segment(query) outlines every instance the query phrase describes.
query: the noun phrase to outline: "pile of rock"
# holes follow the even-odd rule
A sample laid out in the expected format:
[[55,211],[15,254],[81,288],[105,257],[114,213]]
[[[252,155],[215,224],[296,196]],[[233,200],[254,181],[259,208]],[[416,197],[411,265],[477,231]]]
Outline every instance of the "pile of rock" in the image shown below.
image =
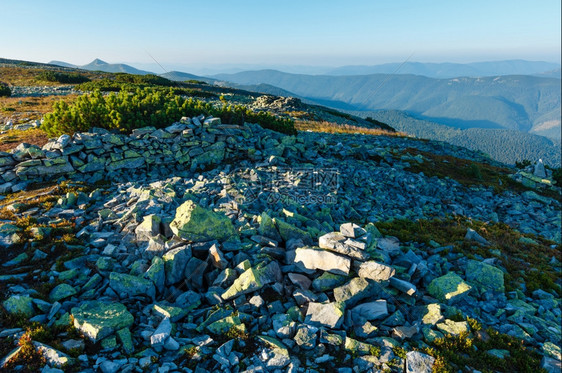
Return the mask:
[[[157,129],[149,127],[134,130],[130,136],[115,134],[99,128],[94,128],[91,133],[77,133],[72,136],[64,135],[50,141],[41,148],[24,143],[15,148],[12,153],[0,152],[0,193],[13,192],[25,188],[29,181],[39,182],[67,178],[77,181],[86,180],[91,183],[101,179],[120,180],[142,179],[151,174],[160,177],[188,170],[192,171],[211,168],[225,161],[232,162],[240,158],[248,158],[257,161],[267,159],[271,156],[280,156],[298,152],[300,148],[294,147],[295,139],[288,137],[282,142],[277,140],[282,136],[272,131],[264,140],[256,132],[262,129],[256,125],[222,125],[219,118],[201,117],[185,118],[164,129]],[[261,148],[260,141],[269,141],[272,146],[264,148],[269,152],[261,152],[255,148]]]
[[[47,279],[54,287],[43,300],[15,267],[39,262],[50,254],[30,244],[30,250],[2,264],[6,293],[3,309],[49,326],[73,324],[86,339],[63,338],[60,351],[43,344],[37,346],[52,368],[72,361],[84,371],[249,371],[335,371],[343,373],[376,370],[431,372],[434,358],[418,350],[444,335],[479,334],[457,315],[470,316],[487,326],[525,341],[542,351],[544,368],[553,372],[560,363],[560,301],[554,293],[538,290],[525,296],[521,291],[505,292],[504,269],[495,257],[469,259],[440,244],[405,243],[392,236],[383,236],[371,222],[399,218],[426,218],[457,214],[485,221],[504,221],[525,231],[555,238],[560,229],[560,203],[532,192],[497,194],[485,187],[465,188],[453,180],[430,178],[404,170],[410,162],[424,162],[423,157],[406,156],[402,151],[413,146],[426,151],[478,157],[467,150],[408,139],[307,133],[289,137],[249,124],[242,126],[222,125],[215,118],[188,118],[165,129],[137,129],[130,137],[99,130],[62,137],[41,148],[23,145],[10,154],[0,154],[0,170],[5,192],[23,188],[27,182],[62,177],[78,180],[114,179],[112,184],[88,193],[67,193],[52,209],[42,205],[26,211],[41,226],[28,229],[33,236],[47,238],[53,233],[48,227],[64,219],[75,221],[81,246],[66,245],[71,258],[51,268],[31,272],[32,283]],[[309,200],[299,203],[289,197],[298,192],[316,193],[330,170],[338,170],[327,191],[337,197],[335,204]],[[0,221],[0,245],[9,249],[25,236],[13,221]],[[488,247],[488,242],[475,231],[468,231],[465,240],[475,247]],[[16,328],[0,331],[0,338],[19,338],[25,331]],[[507,357],[506,350],[489,349],[488,354]],[[0,361],[1,367],[17,353],[17,349]],[[67,351],[83,351],[73,360]],[[244,170],[246,178],[236,178]]]
[[303,105],[300,99],[293,97],[281,97],[266,95],[264,95],[257,98],[252,105],[252,108],[259,110],[263,110],[282,113],[289,111],[293,111],[303,109]]
[[10,130],[19,130],[23,131],[34,128],[38,128],[42,125],[40,120],[32,120],[25,123],[21,123],[15,124],[10,120],[9,120],[4,124],[0,124],[0,132]]
[[11,97],[27,97],[48,96],[57,95],[61,96],[73,94],[77,94],[77,92],[71,84],[67,86],[12,86],[11,89],[12,92]]

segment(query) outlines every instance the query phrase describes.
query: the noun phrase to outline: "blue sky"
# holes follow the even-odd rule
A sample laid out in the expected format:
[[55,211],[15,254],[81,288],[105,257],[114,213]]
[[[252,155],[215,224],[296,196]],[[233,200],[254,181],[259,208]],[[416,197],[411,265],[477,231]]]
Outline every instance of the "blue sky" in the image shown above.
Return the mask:
[[307,65],[331,66],[399,62],[412,55],[411,61],[432,62],[467,62],[508,59],[521,59],[560,62],[561,26],[560,0],[472,0],[468,1],[414,0],[285,0],[281,1],[255,0],[208,0],[128,1],[124,0],[56,1],[0,0],[0,57],[46,62],[52,60],[61,60],[77,64],[85,64],[98,57],[109,62],[152,63],[149,53],[162,64],[264,64]]

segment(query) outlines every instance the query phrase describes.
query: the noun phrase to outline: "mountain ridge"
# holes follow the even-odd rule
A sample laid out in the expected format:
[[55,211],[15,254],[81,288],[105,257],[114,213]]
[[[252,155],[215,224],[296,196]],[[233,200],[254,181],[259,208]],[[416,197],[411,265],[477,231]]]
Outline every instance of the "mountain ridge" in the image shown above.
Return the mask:
[[531,75],[545,73],[556,68],[560,69],[560,64],[541,61],[511,60],[506,60],[502,61],[488,61],[468,63],[429,63],[415,62],[393,63],[374,65],[354,65],[342,66],[328,71],[323,75],[365,75],[381,73],[388,74],[407,74],[420,75],[435,78],[476,77],[499,75]]
[[[549,120],[554,120],[556,113],[560,106],[560,80],[553,78],[542,78],[524,75],[502,76],[478,78],[465,78],[437,79],[415,75],[397,74],[393,75],[377,74],[361,76],[339,76],[292,74],[271,70],[263,70],[232,74],[221,74],[213,77],[238,84],[256,85],[263,83],[272,85],[312,100],[320,100],[326,104],[330,102],[345,104],[364,111],[384,109],[403,110],[436,120],[457,123],[459,127],[490,127],[514,129],[528,131],[542,123],[539,119],[546,115]],[[485,106],[479,97],[486,97]],[[462,123],[476,120],[481,123]],[[478,117],[474,118],[474,112],[479,113]],[[467,102],[468,95],[470,100],[475,102]]]
[[118,72],[133,74],[138,75],[142,75],[155,74],[148,71],[137,69],[129,65],[120,63],[114,64],[108,63],[96,57],[92,62],[84,65],[75,65],[62,61],[50,61],[49,64],[65,67],[77,68],[92,71],[100,71],[112,73],[120,73]]

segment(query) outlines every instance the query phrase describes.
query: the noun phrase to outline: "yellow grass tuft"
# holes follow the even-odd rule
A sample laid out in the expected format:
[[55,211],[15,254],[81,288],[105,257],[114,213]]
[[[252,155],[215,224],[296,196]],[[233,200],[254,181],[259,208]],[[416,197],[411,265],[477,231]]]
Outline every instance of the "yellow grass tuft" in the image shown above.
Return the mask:
[[345,124],[340,124],[324,121],[311,121],[295,120],[295,128],[299,131],[324,132],[325,133],[350,134],[359,134],[375,136],[390,136],[407,137],[406,133],[398,132],[391,132],[383,129],[375,128],[370,128]]

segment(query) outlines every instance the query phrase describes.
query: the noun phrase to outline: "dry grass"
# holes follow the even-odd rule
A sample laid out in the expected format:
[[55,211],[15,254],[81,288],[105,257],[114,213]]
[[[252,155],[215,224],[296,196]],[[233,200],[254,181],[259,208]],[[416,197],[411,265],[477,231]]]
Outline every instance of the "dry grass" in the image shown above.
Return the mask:
[[388,136],[408,137],[405,133],[399,132],[392,132],[377,128],[370,128],[357,126],[346,124],[337,124],[325,121],[307,121],[297,120],[295,123],[295,128],[299,131],[306,131],[330,133],[347,134],[359,134],[375,136],[379,136],[383,135]]
[[78,95],[68,95],[64,96],[56,95],[49,95],[51,96],[31,97],[4,97],[0,98],[0,123],[5,123],[9,120],[16,124],[19,123],[23,123],[32,120],[39,119],[46,113],[51,111],[53,103],[62,100],[69,102],[75,99]]
[[43,131],[39,129],[30,129],[25,131],[17,130],[10,130],[3,134],[0,134],[0,151],[8,152],[10,150],[16,147],[23,142],[41,147],[47,143],[49,138],[47,134]]
[[[41,70],[37,69],[26,68],[18,67],[2,66],[0,69],[0,81],[7,83],[10,85],[23,86],[28,86],[37,85],[36,77]],[[45,82],[40,85],[58,85],[58,83],[53,83]]]

